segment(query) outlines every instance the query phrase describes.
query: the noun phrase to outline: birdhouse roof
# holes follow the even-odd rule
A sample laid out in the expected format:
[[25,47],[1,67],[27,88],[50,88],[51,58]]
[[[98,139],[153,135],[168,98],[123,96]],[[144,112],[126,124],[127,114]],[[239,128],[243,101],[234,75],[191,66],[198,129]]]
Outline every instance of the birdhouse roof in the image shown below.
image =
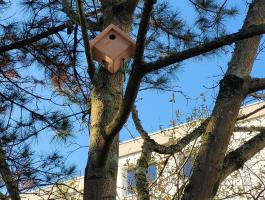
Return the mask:
[[106,36],[109,32],[113,31],[115,32],[128,42],[128,43],[135,44],[135,41],[132,39],[131,39],[129,35],[123,31],[117,26],[113,25],[115,24],[110,24],[107,28],[102,31],[99,35],[92,40],[90,44],[91,46],[92,47],[96,45],[96,43],[97,43]]

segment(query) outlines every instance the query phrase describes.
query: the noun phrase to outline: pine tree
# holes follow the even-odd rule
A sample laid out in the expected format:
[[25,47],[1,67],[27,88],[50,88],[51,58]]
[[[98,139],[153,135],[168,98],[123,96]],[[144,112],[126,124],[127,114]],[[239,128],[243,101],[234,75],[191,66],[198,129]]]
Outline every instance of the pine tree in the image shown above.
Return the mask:
[[[42,123],[57,133],[55,136],[64,140],[72,133],[70,123],[66,115],[59,112],[38,113],[38,106],[33,110],[28,108],[37,99],[45,101],[44,97],[39,97],[30,92],[30,88],[36,89],[43,81],[26,74],[27,70],[37,66],[45,71],[45,83],[52,82],[55,94],[65,97],[68,101],[68,105],[75,105],[80,108],[82,116],[89,128],[89,141],[88,162],[85,170],[84,195],[84,200],[101,199],[115,199],[118,159],[119,132],[127,120],[131,112],[140,88],[161,90],[170,89],[172,80],[182,62],[190,58],[214,54],[223,49],[225,45],[230,45],[236,42],[236,48],[226,74],[220,84],[220,90],[214,111],[210,117],[203,123],[199,133],[203,135],[204,141],[197,158],[197,165],[182,199],[208,199],[214,196],[220,181],[227,175],[221,173],[219,169],[225,157],[226,149],[234,127],[239,108],[243,100],[251,93],[264,89],[264,79],[253,78],[249,76],[261,36],[265,31],[264,21],[265,7],[265,0],[256,0],[249,5],[250,9],[242,29],[232,34],[227,33],[223,21],[228,18],[237,15],[237,10],[233,7],[229,7],[226,0],[222,3],[212,0],[187,0],[193,6],[197,16],[196,20],[190,27],[182,18],[178,11],[174,8],[170,8],[167,2],[151,0],[140,1],[130,0],[71,1],[67,0],[24,0],[19,3],[1,0],[0,4],[2,12],[23,7],[26,14],[15,20],[3,17],[0,28],[1,34],[0,48],[1,66],[0,73],[3,80],[3,88],[12,85],[12,89],[8,88],[8,95],[2,88],[0,94],[3,101],[3,109],[7,108],[12,114],[12,106],[25,110],[29,113],[28,120],[23,119],[11,126],[14,130],[9,128],[10,124],[5,128],[10,130],[6,133],[2,132],[1,143],[3,156],[0,169],[7,170],[0,173],[12,200],[20,199],[19,194],[20,190],[17,186],[18,181],[11,160],[8,160],[8,143],[22,145],[25,151],[28,139],[38,134],[33,130],[36,123]],[[137,30],[136,39],[136,47],[132,62],[126,66],[126,70],[121,70],[114,74],[109,73],[102,64],[94,62],[89,42],[110,24],[114,24],[128,34],[133,30]],[[147,191],[140,192],[140,199],[149,199]],[[53,165],[57,162],[58,156],[53,155],[49,164]],[[19,150],[19,155],[31,156],[30,149],[25,152]],[[74,170],[62,170],[61,175],[68,175]],[[200,181],[207,175],[211,177],[204,184]],[[21,138],[17,132],[20,127],[24,127]],[[181,5],[178,1],[177,7],[181,12]],[[53,104],[59,103],[48,99]]]

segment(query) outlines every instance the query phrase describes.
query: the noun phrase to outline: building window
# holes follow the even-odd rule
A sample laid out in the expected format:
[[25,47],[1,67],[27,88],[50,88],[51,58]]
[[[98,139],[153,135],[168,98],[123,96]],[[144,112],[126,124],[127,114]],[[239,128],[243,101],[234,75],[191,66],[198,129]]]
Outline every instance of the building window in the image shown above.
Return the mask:
[[155,164],[151,164],[151,166],[150,164],[148,168],[147,177],[149,182],[153,182],[157,177],[157,169]]
[[[134,192],[135,194],[136,188],[136,181],[135,177],[136,171],[135,169],[131,169],[127,171],[127,196],[129,196],[133,194]],[[153,182],[156,179],[157,175],[157,169],[155,164],[150,164],[147,171],[147,178],[149,182]]]
[[127,195],[128,195],[132,194],[136,187],[136,183],[135,176],[136,173],[134,169],[130,170],[128,170],[127,173]]
[[193,161],[191,156],[188,157],[190,158],[188,158],[183,166],[183,172],[184,176],[189,177],[191,176],[192,172],[193,165]]

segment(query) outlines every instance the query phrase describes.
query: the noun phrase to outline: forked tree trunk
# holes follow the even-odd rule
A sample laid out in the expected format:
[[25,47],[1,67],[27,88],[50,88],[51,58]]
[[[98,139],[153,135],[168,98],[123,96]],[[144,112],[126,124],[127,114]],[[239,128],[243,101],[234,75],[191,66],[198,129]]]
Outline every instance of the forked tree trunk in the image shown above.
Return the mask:
[[[221,82],[220,90],[211,119],[202,139],[202,144],[197,158],[196,159],[195,168],[189,183],[185,190],[182,200],[205,200],[212,199],[219,187],[218,178],[220,175],[224,158],[232,135],[238,113],[242,102],[247,94],[247,88],[249,77],[259,44],[261,36],[257,36],[252,38],[237,42],[231,61],[228,66],[228,70],[225,76]],[[265,0],[255,0],[251,5],[247,16],[244,23],[243,29],[253,24],[265,24]]]
[[[112,200],[116,199],[116,189],[118,162],[118,148],[119,146],[118,133],[109,150],[104,149],[106,145],[105,128],[113,119],[118,110],[122,100],[124,76],[121,70],[115,74],[111,74],[102,67],[95,75],[93,89],[91,99],[91,118],[90,127],[89,156],[85,174],[84,191],[84,200],[103,200],[107,199]],[[105,28],[110,24],[118,25],[122,30],[129,33],[131,29],[132,13],[128,12],[127,8],[118,1],[109,1],[109,6],[103,5],[104,27]]]

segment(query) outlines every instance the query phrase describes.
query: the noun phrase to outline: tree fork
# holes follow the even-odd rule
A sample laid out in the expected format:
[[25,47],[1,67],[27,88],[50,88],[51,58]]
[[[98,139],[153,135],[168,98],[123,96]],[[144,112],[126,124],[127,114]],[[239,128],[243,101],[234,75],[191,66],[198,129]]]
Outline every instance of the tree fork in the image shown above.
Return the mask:
[[[95,72],[93,79],[93,88],[91,100],[91,110],[90,133],[90,146],[87,165],[85,170],[84,189],[84,200],[99,200],[103,199],[116,200],[116,186],[118,163],[118,157],[119,145],[118,134],[109,141],[110,138],[106,136],[105,127],[111,122],[118,111],[122,102],[123,92],[124,74],[120,71],[115,74],[109,73],[105,68],[101,67],[98,72]],[[110,24],[118,25],[122,30],[128,33],[131,31],[131,25],[133,13],[126,10],[126,6],[120,7],[119,13],[114,12],[119,4],[119,0],[111,5],[106,2],[102,1],[103,13],[104,18],[103,21],[103,27],[105,28]],[[105,153],[106,145],[111,142],[108,152]],[[107,155],[101,155],[107,153]]]
[[[214,177],[216,173],[220,173],[221,168],[224,156],[225,156],[227,146],[228,146],[234,127],[241,104],[247,93],[248,78],[246,82],[244,79],[237,77],[233,75],[226,75],[223,79],[220,84],[220,91],[217,100],[215,108],[208,124],[205,132],[202,138],[202,144],[200,149],[199,154],[195,162],[195,168],[192,175],[190,182],[186,188],[185,193],[182,199],[185,200],[191,200],[195,199],[202,200],[211,198],[212,194],[216,194],[215,190],[219,189],[214,186],[220,184],[215,182],[216,181]],[[201,177],[207,177],[203,184],[201,184],[202,180]]]
[[[221,82],[219,94],[210,121],[202,138],[202,143],[195,163],[195,167],[189,183],[185,189],[182,199],[185,200],[205,200],[212,199],[217,190],[218,190],[219,182],[218,178],[222,171],[223,163],[230,139],[233,132],[238,113],[242,102],[249,91],[249,77],[261,38],[260,35],[252,38],[243,40],[236,43],[236,47],[230,63],[229,62],[227,73]],[[260,24],[264,23],[265,13],[265,0],[256,0],[251,5],[244,23],[242,30],[243,30],[254,24]]]

